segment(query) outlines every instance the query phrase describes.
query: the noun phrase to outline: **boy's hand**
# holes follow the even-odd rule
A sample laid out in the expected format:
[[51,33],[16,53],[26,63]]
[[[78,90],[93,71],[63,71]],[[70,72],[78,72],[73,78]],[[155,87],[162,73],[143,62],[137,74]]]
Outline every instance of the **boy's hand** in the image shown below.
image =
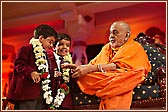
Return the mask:
[[40,73],[39,73],[35,71],[34,70],[31,74],[31,76],[33,80],[35,83],[39,83],[41,79],[40,78]]

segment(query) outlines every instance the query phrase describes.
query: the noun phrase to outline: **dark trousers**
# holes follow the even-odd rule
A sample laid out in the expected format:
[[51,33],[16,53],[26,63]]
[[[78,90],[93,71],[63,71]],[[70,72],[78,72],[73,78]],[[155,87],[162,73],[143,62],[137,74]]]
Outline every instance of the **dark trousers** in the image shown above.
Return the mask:
[[38,98],[34,100],[29,100],[19,101],[16,105],[15,103],[14,110],[43,110],[43,104],[44,100],[41,94],[39,97],[40,98]]

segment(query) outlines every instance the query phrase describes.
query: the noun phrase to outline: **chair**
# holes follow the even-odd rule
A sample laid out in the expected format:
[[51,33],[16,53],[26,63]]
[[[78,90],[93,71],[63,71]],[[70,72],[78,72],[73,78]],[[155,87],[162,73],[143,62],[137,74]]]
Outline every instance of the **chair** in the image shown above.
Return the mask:
[[134,90],[133,94],[133,98],[132,107],[146,107],[159,106],[163,106],[163,108],[166,104],[166,56],[160,50],[164,48],[159,48],[152,43],[153,42],[150,37],[145,34],[146,33],[140,32],[135,40],[142,44],[147,54],[152,67],[151,72],[148,73],[148,77],[144,80],[144,83],[137,86]]

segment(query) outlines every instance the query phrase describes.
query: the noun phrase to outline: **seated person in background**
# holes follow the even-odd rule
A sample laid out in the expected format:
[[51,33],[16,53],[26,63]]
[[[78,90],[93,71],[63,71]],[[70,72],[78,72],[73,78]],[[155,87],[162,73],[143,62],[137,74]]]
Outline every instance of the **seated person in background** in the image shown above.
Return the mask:
[[150,37],[150,42],[147,42],[153,45],[161,52],[165,54],[166,54],[166,41],[165,32],[161,31],[161,29],[157,27],[149,27],[145,32],[145,33],[148,37],[149,39]]
[[154,40],[150,37],[145,34],[145,33],[142,32],[140,33],[136,36],[138,37],[133,40],[140,42],[144,49],[145,49],[148,56],[148,58],[152,66],[151,72],[149,72],[149,74],[147,78],[146,79],[145,83],[147,84],[151,83],[149,84],[153,84],[157,77],[153,74],[156,74],[157,69],[162,66],[162,67],[165,66],[166,66],[166,60],[165,56],[166,57],[165,53],[162,52],[161,49],[164,49],[165,52],[167,50],[164,48],[160,48],[160,50],[158,45],[157,47],[155,43],[154,45]]
[[162,40],[161,39],[160,35],[155,35],[154,38],[154,44],[158,49],[158,50],[164,54],[166,54],[166,47]]
[[70,77],[69,75],[70,69],[62,69],[60,65],[63,63],[72,63],[72,59],[70,54],[69,52],[71,44],[71,39],[68,34],[63,33],[59,33],[57,37],[56,47],[55,48],[55,52],[53,52],[53,49],[48,50],[47,53],[49,57],[49,61],[51,66],[50,65],[51,85],[52,92],[51,92],[53,99],[54,100],[52,104],[48,105],[45,105],[45,108],[48,109],[56,110],[54,109],[63,110],[73,109],[72,98],[71,99],[70,82]]
[[80,88],[83,92],[87,94],[93,95],[95,94],[96,96],[101,98],[101,101],[99,107],[100,110],[108,110],[119,109],[117,110],[126,109],[130,109],[131,104],[132,100],[132,94],[133,90],[137,85],[143,81],[150,70],[150,64],[147,55],[144,50],[142,46],[137,42],[133,40],[130,36],[130,27],[126,22],[118,21],[112,24],[110,28],[110,32],[109,41],[102,49],[98,55],[86,65],[77,66],[73,64],[64,64],[63,67],[69,67],[73,68],[73,72],[72,76],[73,78],[77,78],[77,82]]

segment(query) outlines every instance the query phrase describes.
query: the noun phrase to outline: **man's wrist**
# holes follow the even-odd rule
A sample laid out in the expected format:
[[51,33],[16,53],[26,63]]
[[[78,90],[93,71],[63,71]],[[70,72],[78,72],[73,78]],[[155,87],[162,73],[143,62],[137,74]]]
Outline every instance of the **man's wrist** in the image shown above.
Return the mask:
[[105,69],[104,71],[101,64],[99,64],[97,65],[98,71],[101,71],[102,73],[106,73]]
[[115,63],[114,62],[116,69],[117,69],[121,68]]
[[115,63],[111,63],[112,65],[113,70],[116,70],[117,68],[117,64]]

